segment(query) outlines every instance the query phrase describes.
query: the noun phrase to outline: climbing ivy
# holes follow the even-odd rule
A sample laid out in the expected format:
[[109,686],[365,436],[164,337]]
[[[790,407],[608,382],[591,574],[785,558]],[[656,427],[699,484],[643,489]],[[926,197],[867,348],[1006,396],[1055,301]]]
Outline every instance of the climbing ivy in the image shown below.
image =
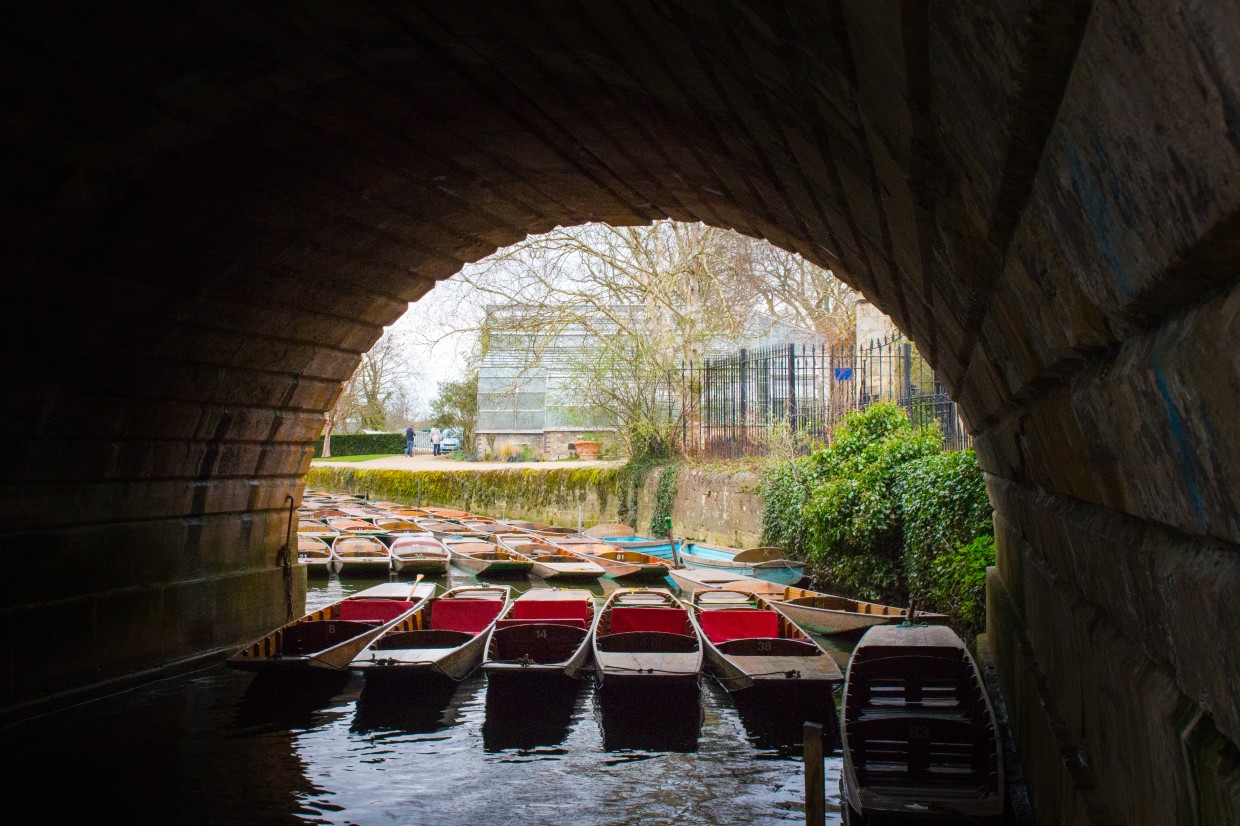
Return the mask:
[[666,519],[670,517],[677,492],[678,477],[682,466],[678,463],[666,467],[660,476],[656,489],[649,529],[651,536],[663,536],[666,532]]

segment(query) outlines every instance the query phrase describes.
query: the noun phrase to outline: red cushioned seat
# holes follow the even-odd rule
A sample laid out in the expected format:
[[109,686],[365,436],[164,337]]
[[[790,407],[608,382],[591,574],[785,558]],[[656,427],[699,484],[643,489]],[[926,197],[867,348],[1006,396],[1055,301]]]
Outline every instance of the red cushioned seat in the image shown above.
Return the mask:
[[475,634],[487,628],[505,606],[503,600],[485,599],[450,599],[438,598],[431,605],[431,628],[438,630],[451,630]]
[[525,626],[539,624],[561,625],[585,630],[590,626],[585,619],[565,618],[539,619],[519,619],[511,618],[509,619],[502,619],[497,622],[497,628],[508,628],[518,626]]
[[777,638],[779,634],[778,613],[770,610],[741,609],[703,610],[698,617],[704,635],[712,642],[717,644],[736,639],[763,638]]
[[549,619],[556,618],[588,620],[591,616],[591,607],[585,599],[563,600],[533,600],[526,599],[514,601],[513,619]]
[[611,633],[646,632],[659,632],[681,634],[686,634],[687,611],[679,608],[647,607],[614,607],[611,612]]
[[414,603],[409,601],[378,599],[345,600],[340,607],[340,619],[347,621],[370,621],[375,620],[385,623],[400,616],[414,607]]

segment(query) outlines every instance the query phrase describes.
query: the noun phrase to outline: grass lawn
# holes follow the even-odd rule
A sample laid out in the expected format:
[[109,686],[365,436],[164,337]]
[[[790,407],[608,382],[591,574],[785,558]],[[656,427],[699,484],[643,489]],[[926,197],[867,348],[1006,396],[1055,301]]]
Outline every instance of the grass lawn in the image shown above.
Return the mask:
[[343,456],[321,457],[315,457],[314,461],[353,462],[362,461],[379,458],[384,458],[390,456],[398,456],[404,454],[365,454],[361,455]]

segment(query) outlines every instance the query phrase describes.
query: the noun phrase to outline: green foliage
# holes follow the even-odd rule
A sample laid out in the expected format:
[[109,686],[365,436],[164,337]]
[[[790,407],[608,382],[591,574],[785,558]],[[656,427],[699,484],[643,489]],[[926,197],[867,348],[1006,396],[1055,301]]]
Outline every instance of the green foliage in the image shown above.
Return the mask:
[[912,594],[923,609],[946,612],[967,636],[978,630],[984,617],[983,588],[985,567],[993,562],[993,526],[982,475],[974,451],[943,453],[939,435],[933,427],[915,427],[895,405],[879,404],[848,416],[836,430],[834,443],[810,455],[765,468],[762,476],[764,544],[778,545],[809,560],[826,590],[842,590],[863,598],[903,605]]
[[[370,454],[379,455],[403,454],[405,447],[405,438],[403,433],[355,434],[333,434],[331,438],[331,447],[333,456],[353,456]],[[315,456],[322,456],[323,439],[319,438],[314,444]]]
[[995,564],[995,541],[993,535],[976,536],[971,542],[937,558],[932,566],[931,589],[927,602],[937,610],[948,614],[953,623],[972,633],[980,632],[985,627],[985,572],[987,567]]
[[618,491],[619,495],[618,510],[619,521],[630,526],[636,530],[639,495],[648,474],[661,465],[659,459],[645,458],[643,459],[631,459],[618,470]]
[[682,466],[678,463],[667,467],[662,471],[657,485],[649,528],[650,536],[663,536],[666,532],[666,519],[670,517],[677,492],[678,477]]
[[909,463],[902,468],[899,483],[900,505],[904,522],[904,557],[909,587],[912,592],[934,595],[934,567],[940,557],[949,556],[978,537],[993,533],[992,512],[975,452],[968,450],[935,455]]
[[475,430],[478,414],[478,374],[476,369],[470,371],[466,378],[458,381],[441,383],[437,397],[431,402],[432,425],[441,428],[459,428],[461,432],[461,449],[468,453],[475,452]]

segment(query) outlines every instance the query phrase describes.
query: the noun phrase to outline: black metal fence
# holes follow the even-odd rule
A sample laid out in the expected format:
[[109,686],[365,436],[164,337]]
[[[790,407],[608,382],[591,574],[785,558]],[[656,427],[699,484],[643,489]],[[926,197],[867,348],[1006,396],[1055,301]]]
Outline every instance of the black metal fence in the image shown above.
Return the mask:
[[679,404],[680,437],[685,454],[698,458],[733,458],[773,454],[802,454],[831,441],[834,427],[847,414],[880,401],[896,402],[917,425],[937,422],[947,448],[956,451],[972,444],[956,409],[932,369],[908,340],[896,336],[859,347],[835,347],[792,344],[749,350],[689,363],[679,370],[679,392],[670,393]]

